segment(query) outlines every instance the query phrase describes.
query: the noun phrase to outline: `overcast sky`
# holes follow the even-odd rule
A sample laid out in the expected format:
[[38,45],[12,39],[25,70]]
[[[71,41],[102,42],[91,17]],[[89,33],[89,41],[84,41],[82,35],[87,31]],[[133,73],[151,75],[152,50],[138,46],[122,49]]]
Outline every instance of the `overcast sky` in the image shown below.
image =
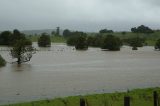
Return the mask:
[[130,30],[131,27],[137,26],[143,24],[148,26],[154,29],[160,29],[160,0],[0,0],[0,30],[11,30],[16,28],[21,30],[42,29],[53,29],[58,26],[59,26],[63,29],[67,28],[72,30],[93,31],[97,31],[100,29],[105,28],[112,29],[118,31],[126,30]]

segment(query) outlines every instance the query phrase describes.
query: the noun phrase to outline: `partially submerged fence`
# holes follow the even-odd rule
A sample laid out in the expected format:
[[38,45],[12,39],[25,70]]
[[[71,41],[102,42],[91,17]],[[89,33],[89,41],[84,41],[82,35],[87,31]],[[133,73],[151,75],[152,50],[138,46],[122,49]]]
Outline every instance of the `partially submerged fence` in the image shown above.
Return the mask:
[[[160,106],[158,98],[158,94],[155,90],[153,93],[153,106]],[[129,96],[125,96],[124,99],[124,106],[131,106],[130,100],[131,102],[131,97]],[[82,98],[80,100],[80,106],[88,106],[86,99]]]

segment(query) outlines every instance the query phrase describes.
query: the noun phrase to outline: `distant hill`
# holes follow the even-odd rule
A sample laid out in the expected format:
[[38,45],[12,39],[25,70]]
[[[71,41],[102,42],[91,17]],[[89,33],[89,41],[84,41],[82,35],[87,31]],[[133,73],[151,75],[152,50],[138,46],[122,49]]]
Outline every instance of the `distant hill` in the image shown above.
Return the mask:
[[[51,34],[52,31],[56,31],[56,29],[42,29],[40,30],[28,30],[20,31],[23,33],[27,35],[35,35],[35,34],[39,35],[43,33]],[[62,35],[63,31],[64,30],[60,30],[60,34]]]

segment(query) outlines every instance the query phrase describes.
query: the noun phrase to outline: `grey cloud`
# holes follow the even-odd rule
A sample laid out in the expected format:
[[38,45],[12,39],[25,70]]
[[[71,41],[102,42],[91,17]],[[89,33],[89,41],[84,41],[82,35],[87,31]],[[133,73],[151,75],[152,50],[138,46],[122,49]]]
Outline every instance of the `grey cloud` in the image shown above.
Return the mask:
[[22,30],[27,29],[33,29],[54,28],[57,26],[59,26],[63,28],[67,28],[75,30],[96,31],[100,29],[101,28],[109,28],[115,30],[130,30],[130,27],[136,26],[137,25],[144,24],[156,29],[160,28],[160,1],[158,0],[0,0],[0,30],[11,29],[17,28]]

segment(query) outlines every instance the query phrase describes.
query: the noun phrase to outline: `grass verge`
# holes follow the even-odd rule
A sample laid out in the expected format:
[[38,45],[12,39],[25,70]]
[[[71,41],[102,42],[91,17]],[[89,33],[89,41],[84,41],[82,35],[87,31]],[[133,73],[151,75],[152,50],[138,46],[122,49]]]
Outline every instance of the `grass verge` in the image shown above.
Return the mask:
[[148,88],[144,89],[136,89],[131,91],[123,92],[107,93],[101,94],[97,94],[82,96],[74,96],[63,98],[58,98],[51,100],[44,100],[31,102],[25,103],[14,104],[6,105],[2,105],[5,106],[79,106],[79,102],[82,97],[86,100],[87,104],[87,106],[121,106],[125,105],[123,103],[124,96],[130,96],[131,98],[131,106],[153,106],[153,91],[157,91],[159,95],[160,93],[160,88]]

